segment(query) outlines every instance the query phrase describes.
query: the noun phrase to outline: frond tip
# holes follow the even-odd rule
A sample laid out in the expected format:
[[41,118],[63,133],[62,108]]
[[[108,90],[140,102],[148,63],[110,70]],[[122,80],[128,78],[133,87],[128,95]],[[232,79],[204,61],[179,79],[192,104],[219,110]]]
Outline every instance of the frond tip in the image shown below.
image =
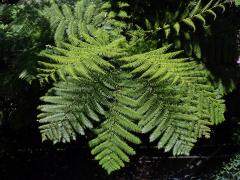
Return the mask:
[[[126,162],[129,162],[129,155],[134,155],[135,151],[127,142],[135,144],[140,144],[141,142],[137,136],[132,133],[136,132],[140,132],[142,130],[138,126],[136,122],[141,118],[140,114],[136,112],[136,110],[137,101],[134,96],[129,95],[134,94],[134,90],[128,89],[123,88],[123,89],[118,91],[114,96],[114,103],[110,105],[110,109],[106,115],[106,120],[102,123],[100,128],[96,130],[97,137],[89,142],[89,146],[93,148],[91,152],[95,157],[96,160],[99,160],[99,163],[109,174],[114,171],[124,167]],[[128,99],[128,101],[124,101],[124,99]],[[129,103],[131,102],[136,102],[136,103]]]

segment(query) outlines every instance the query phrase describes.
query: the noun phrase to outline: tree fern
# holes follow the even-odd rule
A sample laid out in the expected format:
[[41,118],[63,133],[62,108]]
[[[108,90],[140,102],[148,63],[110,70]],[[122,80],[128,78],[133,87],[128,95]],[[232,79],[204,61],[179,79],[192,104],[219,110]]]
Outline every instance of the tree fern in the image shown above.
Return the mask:
[[[99,78],[95,77],[95,81],[80,79],[76,80],[72,79],[68,79],[66,81],[55,83],[54,87],[47,94],[40,99],[48,104],[45,104],[38,107],[42,112],[38,117],[41,124],[40,129],[44,140],[48,139],[54,142],[69,142],[76,139],[76,134],[85,135],[85,128],[92,129],[94,122],[103,121],[100,127],[94,130],[98,137],[90,141],[90,146],[93,147],[92,154],[96,155],[95,159],[100,161],[100,165],[110,173],[124,166],[124,162],[129,162],[128,155],[132,155],[136,153],[125,141],[137,144],[141,142],[139,138],[130,132],[140,132],[141,130],[137,124],[137,121],[141,118],[141,114],[136,111],[136,107],[138,106],[138,98],[142,95],[138,92],[140,84],[131,84],[131,81],[116,77],[115,73],[112,74],[115,76]],[[120,74],[120,76],[127,77],[124,74]]]
[[[136,94],[132,91],[133,87],[125,85],[125,79],[121,82],[116,82],[113,84],[101,80],[107,72],[113,74],[114,63],[111,59],[119,57],[127,53],[121,48],[126,41],[123,36],[119,34],[124,24],[113,19],[116,15],[112,12],[109,12],[109,17],[101,12],[95,16],[93,15],[99,7],[94,4],[87,1],[81,1],[76,4],[74,13],[76,17],[81,16],[78,23],[73,20],[73,14],[67,5],[63,7],[63,11],[64,23],[61,19],[59,26],[56,27],[55,40],[58,47],[49,47],[49,50],[43,52],[40,54],[49,59],[45,62],[39,62],[40,66],[38,76],[40,80],[44,79],[48,81],[50,79],[57,81],[59,78],[61,81],[55,84],[54,88],[50,90],[49,94],[41,98],[46,104],[38,107],[42,112],[39,116],[39,122],[43,124],[40,127],[43,139],[49,139],[55,142],[63,141],[68,142],[76,137],[76,134],[84,134],[84,129],[88,128],[92,129],[92,121],[102,119],[101,128],[96,128],[97,137],[90,142],[90,146],[93,147],[92,153],[104,168],[110,173],[124,166],[124,163],[129,161],[128,155],[132,155],[136,152],[124,141],[128,141],[136,144],[140,144],[140,139],[129,132],[141,132],[135,121],[140,119],[140,115],[136,112]],[[96,24],[92,23],[97,18],[101,19],[100,29],[96,29],[100,22]],[[105,10],[110,4],[105,3],[101,7]],[[112,68],[111,73],[107,68],[105,72],[101,67]],[[125,16],[123,12],[118,17]],[[80,28],[73,27],[80,24]],[[88,11],[83,11],[84,7]],[[92,89],[92,95],[89,94]],[[117,28],[113,29],[116,24]],[[57,8],[54,3],[54,8]]]

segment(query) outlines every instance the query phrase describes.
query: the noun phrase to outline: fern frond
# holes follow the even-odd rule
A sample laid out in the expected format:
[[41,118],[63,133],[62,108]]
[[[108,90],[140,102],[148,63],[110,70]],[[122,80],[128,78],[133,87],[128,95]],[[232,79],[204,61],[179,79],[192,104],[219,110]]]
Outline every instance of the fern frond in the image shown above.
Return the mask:
[[[163,148],[167,151],[173,150],[173,155],[188,154],[199,137],[205,136],[207,139],[210,135],[210,126],[214,125],[214,121],[222,121],[223,119],[224,106],[221,101],[211,98],[211,100],[207,100],[205,93],[209,93],[209,92],[193,90],[188,89],[192,87],[186,87],[166,84],[166,82],[158,83],[152,81],[144,86],[149,87],[143,100],[143,106],[139,110],[144,116],[139,124],[142,128],[142,133],[151,133],[150,138],[150,142],[158,140],[158,148]],[[212,115],[211,110],[216,111]]]
[[[50,19],[50,24],[54,33],[57,28],[64,29],[64,34],[59,34],[55,33],[55,37],[58,36],[62,36],[55,39],[55,43],[59,43],[58,39],[65,39],[71,42],[71,38],[69,38],[69,27],[71,30],[71,24],[76,24],[75,28],[77,29],[78,35],[75,34],[77,39],[82,38],[82,33],[89,34],[91,37],[95,31],[100,28],[108,31],[113,34],[125,27],[126,25],[125,23],[115,19],[117,17],[113,15],[113,11],[110,10],[111,6],[108,2],[104,3],[99,0],[95,1],[91,0],[83,0],[76,2],[75,7],[73,8],[65,4],[61,6],[57,5],[56,3],[52,3],[50,7],[48,7],[44,10],[42,14],[48,19]],[[123,19],[127,16],[125,11],[121,11],[121,13],[117,16]],[[63,21],[65,21],[65,26],[59,24]],[[113,30],[114,28],[114,32],[110,32],[109,30]],[[66,35],[66,34],[68,34],[68,39]],[[58,26],[62,26],[61,28]]]
[[56,28],[55,37],[55,42],[58,47],[51,47],[51,49],[43,51],[41,55],[47,58],[46,60],[40,62],[39,72],[38,76],[41,82],[51,79],[55,81],[61,79],[65,80],[66,75],[76,79],[80,76],[82,77],[91,78],[91,74],[94,73],[104,74],[109,68],[113,68],[112,64],[107,59],[124,55],[125,53],[121,47],[126,43],[126,39],[120,33],[120,32],[124,25],[119,21],[115,20],[110,11],[108,12],[106,7],[106,3],[97,2],[93,4],[91,0],[83,0],[76,3],[74,11],[69,6],[65,5],[61,9],[55,4],[47,11],[52,17],[51,10],[56,13],[55,19],[51,21],[54,25],[55,21],[59,23]]
[[105,86],[101,83],[88,81],[83,79],[79,80],[68,78],[67,81],[62,81],[54,84],[54,87],[44,96],[40,98],[44,103],[44,105],[41,105],[37,108],[42,111],[38,116],[38,120],[41,124],[40,129],[42,136],[43,141],[47,139],[52,140],[54,143],[59,142],[70,142],[71,139],[75,140],[77,134],[85,135],[85,129],[89,129],[93,128],[93,121],[100,121],[100,116],[104,116],[105,112],[104,107],[109,105],[107,100],[111,98],[110,89]]
[[91,78],[90,73],[91,72],[97,72],[101,74],[105,74],[104,70],[113,66],[94,52],[86,49],[84,48],[78,48],[78,50],[67,50],[60,48],[53,48],[56,54],[52,54],[46,51],[40,54],[46,57],[47,57],[52,61],[48,62],[39,62],[39,64],[44,68],[39,68],[39,72],[38,76],[39,78],[44,80],[44,79],[48,80],[49,76],[54,80],[56,79],[56,76],[64,80],[66,76],[71,76],[76,79],[80,76],[88,78]]
[[134,82],[130,81],[130,83],[125,80],[118,85],[118,89],[114,92],[114,101],[111,103],[109,111],[105,114],[106,120],[102,123],[100,128],[96,130],[97,137],[89,142],[89,146],[93,148],[91,152],[95,157],[96,160],[99,160],[99,164],[110,174],[111,172],[119,169],[125,166],[125,162],[129,162],[129,155],[134,155],[135,151],[127,142],[135,144],[139,144],[141,141],[137,136],[132,133],[136,132],[140,132],[141,130],[137,124],[137,121],[141,118],[140,113],[137,112],[136,109],[138,103],[137,100],[141,94],[139,94],[137,86]]
[[[180,2],[177,9],[173,11],[169,9],[165,10],[165,14],[163,14],[164,18],[159,19],[158,16],[155,21],[146,23],[147,32],[160,35],[164,38],[161,38],[162,44],[173,43],[176,49],[184,49],[187,56],[192,56],[198,59],[202,59],[202,49],[200,45],[199,37],[196,38],[196,33],[203,34],[206,34],[209,30],[206,26],[210,24],[210,19],[215,20],[220,13],[225,11],[225,7],[223,2],[214,0],[209,1],[206,5],[203,0],[198,0],[194,5],[186,7],[186,3]],[[196,32],[195,34],[191,32]]]
[[206,17],[210,15],[211,17],[212,15],[215,20],[217,16],[217,12],[216,11],[220,9],[223,13],[225,10],[224,2],[223,4],[221,1],[211,0],[206,4],[204,5],[202,1],[203,0],[198,0],[198,1],[193,9],[189,11],[186,11],[182,14],[178,12],[179,10],[172,15],[171,14],[170,22],[164,22],[164,26],[157,28],[157,30],[164,30],[166,35],[166,37],[168,37],[167,34],[168,31],[173,32],[175,31],[178,34],[181,29],[181,27],[185,25],[194,31],[196,30],[196,23],[198,22],[202,23],[202,27],[206,25]]
[[133,69],[132,72],[136,77],[139,77],[146,82],[144,86],[146,90],[144,96],[141,100],[139,111],[143,116],[139,124],[142,128],[142,132],[145,133],[151,132],[150,141],[159,140],[158,144],[158,148],[165,148],[165,151],[173,150],[173,155],[188,154],[193,146],[197,139],[203,136],[207,138],[210,136],[210,130],[209,126],[220,123],[224,120],[223,114],[225,109],[223,103],[224,101],[220,99],[221,96],[209,82],[207,72],[202,65],[198,64],[193,61],[183,58],[175,58],[182,52],[167,52],[170,46],[164,46],[162,48],[145,53],[135,55],[128,57],[122,59],[126,64],[121,67]]

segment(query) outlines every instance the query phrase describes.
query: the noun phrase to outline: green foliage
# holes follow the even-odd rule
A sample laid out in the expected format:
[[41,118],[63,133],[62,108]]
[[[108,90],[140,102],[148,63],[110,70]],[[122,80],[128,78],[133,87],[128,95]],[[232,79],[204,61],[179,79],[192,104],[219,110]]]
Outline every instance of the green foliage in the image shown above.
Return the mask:
[[[110,2],[103,3],[99,0],[94,1],[90,0],[84,0],[77,2],[73,11],[70,5],[64,4],[60,6],[54,3],[49,7],[45,9],[42,13],[46,18],[49,18],[50,22],[51,29],[53,30],[54,34],[55,44],[60,45],[59,43],[67,38],[72,44],[77,45],[79,42],[79,38],[82,38],[88,41],[90,43],[96,45],[103,42],[99,39],[100,42],[94,41],[93,38],[89,37],[89,34],[98,38],[103,38],[106,40],[110,40],[109,37],[103,37],[104,35],[108,36],[113,33],[105,34],[100,34],[105,32],[101,30],[97,28],[99,28],[110,31],[114,29],[114,32],[119,31],[127,25],[124,22],[115,20],[118,18],[127,18],[126,14],[122,11],[116,13],[110,10],[111,6]],[[120,3],[119,6],[125,5]]]
[[72,79],[68,79],[67,81],[62,81],[55,83],[53,88],[51,88],[47,94],[40,99],[44,102],[47,103],[38,107],[42,113],[38,115],[39,122],[44,125],[40,126],[43,141],[49,139],[55,142],[70,142],[71,139],[75,140],[76,136],[75,132],[76,132],[84,136],[86,128],[93,128],[93,124],[92,121],[100,121],[100,118],[98,114],[103,115],[105,114],[103,106],[107,106],[109,90],[104,84],[100,84],[97,80],[92,82],[87,80],[81,79],[81,81]]
[[[89,142],[93,154],[100,165],[110,173],[123,167],[125,162],[129,162],[129,155],[135,155],[134,149],[128,143],[138,144],[141,142],[139,138],[135,133],[150,133],[150,142],[158,140],[158,148],[164,148],[166,152],[172,150],[174,155],[189,154],[197,139],[203,136],[209,138],[211,125],[218,124],[224,120],[224,102],[221,98],[223,93],[213,87],[209,80],[209,73],[202,64],[196,63],[193,59],[179,57],[183,51],[169,51],[171,45],[165,45],[160,48],[156,48],[156,41],[147,39],[147,33],[139,27],[128,32],[128,39],[124,34],[129,27],[122,20],[129,18],[123,10],[118,13],[111,11],[111,3],[105,3],[83,0],[78,2],[73,8],[68,5],[59,6],[55,4],[44,10],[45,17],[50,17],[50,25],[55,31],[54,36],[56,47],[50,46],[40,54],[46,59],[39,62],[38,75],[40,82],[48,82],[55,81],[54,86],[41,100],[46,103],[38,107],[41,111],[38,117],[41,124],[40,129],[44,140],[48,139],[54,142],[68,142],[72,139],[76,139],[77,134],[84,135],[88,129],[97,136]],[[212,4],[204,6],[200,12],[205,12]],[[118,3],[120,8],[128,5]],[[200,11],[194,10],[192,17]]]
[[46,10],[46,14],[53,12],[55,13],[50,20],[52,28],[56,29],[54,36],[57,47],[50,47],[48,51],[41,52],[41,55],[50,58],[46,62],[44,61],[39,62],[40,66],[38,76],[42,80],[48,81],[50,78],[54,80],[58,77],[65,80],[65,76],[71,75],[72,77],[77,79],[79,75],[84,77],[91,78],[89,74],[91,70],[104,75],[106,70],[114,67],[102,57],[109,58],[117,57],[124,53],[119,45],[124,42],[125,38],[120,35],[121,29],[125,27],[125,23],[113,19],[117,16],[120,17],[120,15],[115,15],[112,11],[108,12],[106,10],[110,5],[109,3],[105,3],[98,6],[90,1],[79,1],[76,5],[73,13],[69,6],[64,4],[61,11],[58,6],[54,4]]
[[[133,21],[125,10],[131,7],[126,3],[96,0],[80,0],[75,3],[62,1],[52,1],[49,5],[43,6],[38,10],[34,9],[35,16],[31,17],[28,9],[13,11],[11,23],[1,22],[0,30],[5,36],[24,37],[30,38],[34,50],[27,49],[27,55],[35,55],[33,61],[27,61],[23,64],[33,68],[37,73],[32,73],[25,67],[20,76],[28,81],[37,78],[42,85],[48,84],[53,87],[40,99],[38,120],[43,141],[50,140],[55,143],[62,142],[70,142],[80,135],[92,137],[89,143],[92,154],[99,163],[109,174],[125,166],[130,160],[130,156],[136,153],[132,146],[141,143],[139,134],[149,133],[149,142],[157,141],[157,147],[162,148],[166,151],[172,151],[174,155],[187,155],[200,137],[210,138],[211,126],[216,125],[224,121],[224,115],[225,107],[223,97],[223,84],[216,86],[213,76],[207,69],[205,65],[198,60],[203,58],[197,33],[208,32],[206,26],[215,19],[219,11],[225,11],[224,2],[212,0],[206,2],[201,0],[190,3],[183,1],[177,2],[176,9],[168,7],[159,14],[158,18],[146,20],[147,29]],[[43,41],[46,37],[50,37],[48,41]],[[42,50],[45,44],[46,49]]]
[[13,66],[14,72],[11,72],[9,76],[11,76],[10,81],[19,77],[26,80],[30,82],[35,78],[34,76],[36,69],[36,61],[32,59],[40,59],[37,55],[41,50],[47,42],[46,38],[48,34],[46,27],[47,27],[47,23],[45,19],[41,16],[40,16],[39,12],[42,8],[43,4],[33,4],[29,5],[22,3],[14,5],[1,5],[1,22],[0,35],[1,57],[0,62],[5,64],[9,66]]
[[[217,14],[223,13],[225,10],[225,5],[221,1],[211,0],[206,3],[202,0],[198,0],[191,3],[186,3],[185,1],[181,1],[177,2],[178,6],[177,9],[172,10],[171,7],[167,7],[166,10],[159,14],[156,18],[152,23],[146,18],[146,27],[151,31],[157,33],[157,36],[161,36],[161,41],[165,44],[169,42],[169,41],[173,43],[176,49],[184,49],[187,56],[194,56],[199,59],[203,58],[202,57],[202,51],[199,39],[200,34],[206,34],[209,30],[209,26],[208,28],[209,23],[217,18]],[[198,33],[198,36],[194,36],[193,33]],[[160,19],[161,16],[165,17]]]
[[235,0],[235,4],[238,8],[240,5],[240,1],[239,0]]
[[139,124],[142,128],[142,133],[152,132],[150,138],[150,142],[159,139],[158,148],[165,148],[165,152],[173,149],[173,155],[188,154],[196,141],[198,137],[204,136],[208,138],[210,135],[209,125],[218,124],[224,120],[223,114],[225,110],[221,96],[209,82],[207,72],[203,66],[185,58],[175,58],[182,52],[167,52],[170,46],[164,46],[162,48],[145,53],[124,58],[122,59],[128,63],[122,66],[124,67],[133,69],[131,73],[138,75],[142,79],[146,80],[144,97],[141,102],[141,106],[139,110],[144,115]]
[[[110,173],[124,166],[124,163],[129,161],[128,155],[132,155],[136,153],[125,141],[132,143],[139,144],[141,139],[131,133],[141,131],[136,122],[141,116],[136,111],[136,93],[130,89],[136,90],[127,83],[126,85],[126,76],[121,73],[116,75],[115,70],[118,62],[113,62],[113,60],[128,53],[121,48],[126,43],[126,39],[120,34],[126,23],[115,20],[115,17],[122,18],[126,18],[123,12],[118,16],[113,11],[106,12],[110,5],[109,3],[103,3],[98,6],[89,1],[81,1],[76,4],[74,12],[65,4],[62,8],[62,13],[56,4],[49,8],[49,12],[53,9],[58,9],[59,15],[64,17],[59,22],[54,36],[57,47],[49,47],[48,51],[44,51],[40,54],[46,58],[46,61],[39,61],[40,66],[38,76],[40,80],[48,80],[60,81],[55,84],[48,94],[41,98],[46,104],[38,107],[42,112],[39,116],[39,122],[43,124],[40,128],[44,140],[49,139],[55,142],[68,142],[72,139],[76,139],[76,134],[85,134],[85,128],[92,129],[96,134],[96,138],[90,141],[90,146],[93,148],[92,153],[102,166]],[[93,128],[95,123],[100,121],[100,127]],[[125,4],[119,4],[120,7]],[[56,18],[54,22],[60,19]],[[51,24],[54,29],[54,23]]]
[[[207,20],[207,18],[210,14],[215,20],[217,16],[216,12],[219,8],[223,13],[225,11],[225,7],[223,3],[221,3],[221,1],[210,0],[207,4],[204,4],[202,0],[197,0],[196,4],[192,5],[182,13],[181,9],[183,5],[182,1],[179,5],[178,10],[174,12],[174,14],[168,11],[165,11],[165,21],[163,22],[156,22],[155,26],[156,30],[160,30],[163,29],[165,33],[166,38],[167,38],[173,30],[178,36],[183,27],[181,26],[186,26],[193,31],[197,31],[197,22],[199,22],[201,26],[206,26]],[[163,25],[160,28],[159,25]]]
[[105,115],[105,119],[106,118],[100,126],[100,127],[95,130],[97,137],[89,142],[89,146],[93,148],[91,152],[95,157],[96,160],[99,160],[99,164],[110,173],[123,167],[125,162],[129,162],[129,158],[128,155],[134,155],[135,153],[134,149],[129,146],[127,142],[137,144],[141,143],[140,139],[135,135],[134,136],[133,132],[141,132],[141,128],[137,125],[137,121],[141,118],[141,114],[136,111],[138,103],[137,99],[138,100],[141,95],[138,90],[141,85],[136,82],[134,83],[130,80],[126,80],[126,76],[121,74],[120,81],[117,88],[113,93],[113,101],[110,105],[108,110]]

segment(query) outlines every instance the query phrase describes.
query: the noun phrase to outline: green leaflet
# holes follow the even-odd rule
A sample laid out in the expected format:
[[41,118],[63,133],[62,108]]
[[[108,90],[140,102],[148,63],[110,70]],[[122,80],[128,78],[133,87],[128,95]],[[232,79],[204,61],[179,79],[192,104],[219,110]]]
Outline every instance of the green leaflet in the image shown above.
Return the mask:
[[63,79],[64,80],[66,75],[67,76],[71,76],[74,78],[78,78],[78,76],[86,77],[87,78],[91,78],[90,74],[90,70],[101,74],[105,74],[104,69],[113,67],[111,64],[102,58],[93,51],[82,48],[80,48],[77,50],[67,50],[59,48],[53,48],[58,55],[50,54],[50,53],[46,51],[41,54],[43,56],[47,57],[52,61],[50,62],[39,62],[41,68],[39,68],[39,78],[44,80],[49,78],[49,76],[54,80],[56,81],[56,76]]
[[190,26],[193,30],[194,32],[196,29],[196,28],[193,22],[190,18],[185,18],[187,19],[183,19],[183,21],[186,25]]

